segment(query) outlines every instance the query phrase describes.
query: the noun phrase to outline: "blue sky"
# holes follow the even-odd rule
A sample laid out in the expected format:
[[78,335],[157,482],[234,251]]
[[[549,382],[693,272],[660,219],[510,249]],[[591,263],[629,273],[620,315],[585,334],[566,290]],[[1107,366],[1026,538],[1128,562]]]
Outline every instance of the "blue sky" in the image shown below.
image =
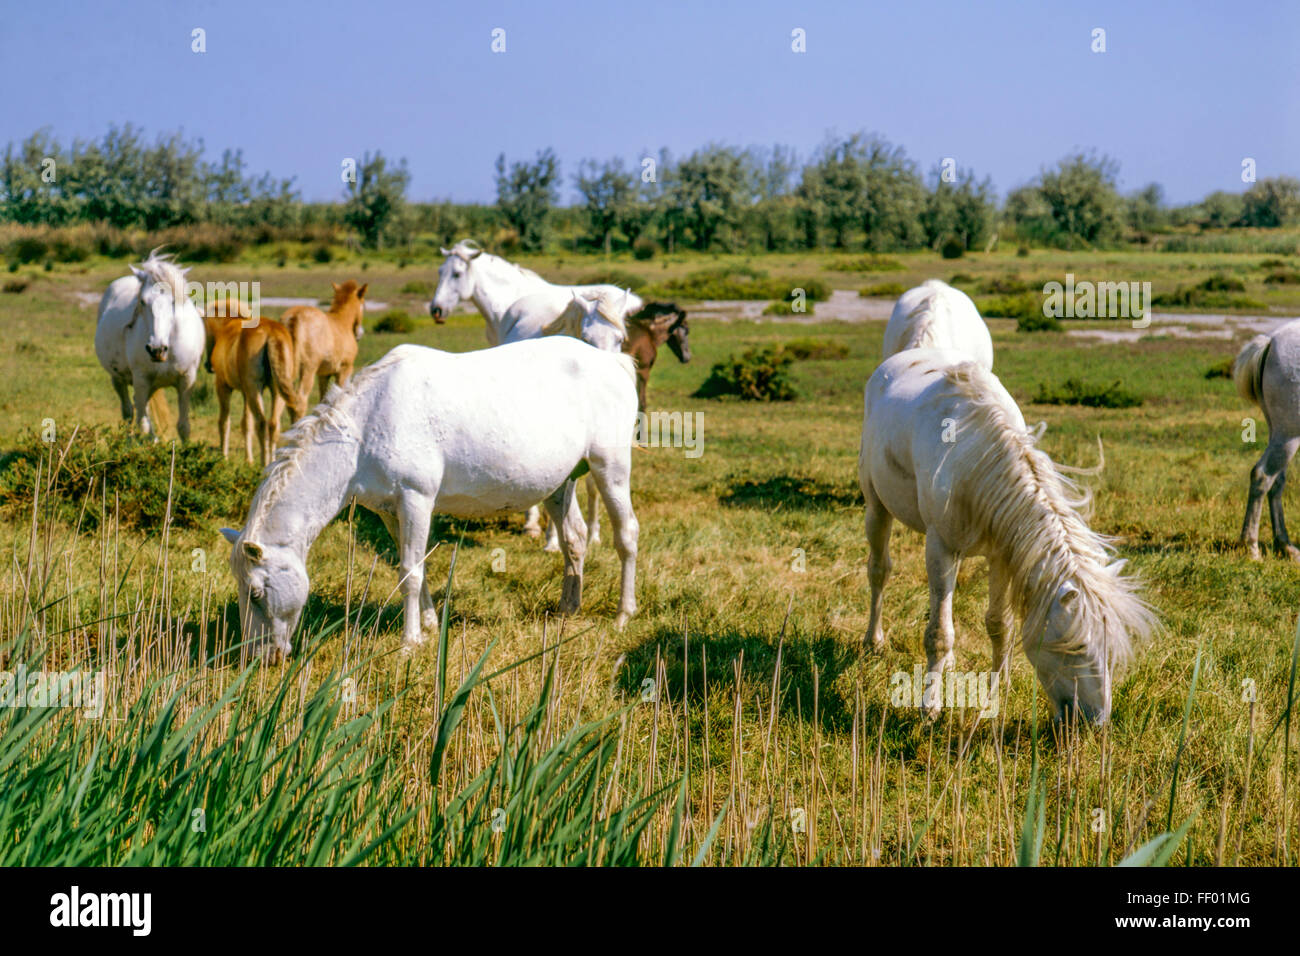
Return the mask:
[[[241,146],[252,170],[292,176],[307,199],[338,199],[340,160],[376,149],[410,162],[412,199],[492,200],[495,155],[523,158],[551,145],[564,163],[566,187],[580,157],[623,155],[629,164],[664,145],[679,156],[709,141],[741,145],[785,143],[806,158],[830,131],[875,130],[906,149],[926,173],[945,156],[992,178],[1001,194],[1031,179],[1041,167],[1080,147],[1108,153],[1119,161],[1122,190],[1158,180],[1174,202],[1192,201],[1215,189],[1241,190],[1241,159],[1255,158],[1259,177],[1300,171],[1300,2],[962,2],[886,3],[732,2],[385,2],[300,0],[253,3],[176,0],[65,3],[8,5],[0,38],[0,142],[17,140],[46,125],[62,140],[102,135],[110,123],[134,122],[152,135],[177,129],[205,141],[210,156]],[[191,53],[191,29],[206,30],[207,53]],[[791,29],[806,30],[807,53],[791,52]],[[1091,52],[1091,31],[1106,29],[1106,53]],[[506,30],[506,53],[491,52],[493,28]]]

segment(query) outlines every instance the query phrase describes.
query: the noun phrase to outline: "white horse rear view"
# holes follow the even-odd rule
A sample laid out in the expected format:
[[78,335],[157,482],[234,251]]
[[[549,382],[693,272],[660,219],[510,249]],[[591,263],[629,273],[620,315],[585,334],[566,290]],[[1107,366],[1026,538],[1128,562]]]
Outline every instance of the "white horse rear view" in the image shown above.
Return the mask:
[[890,569],[888,542],[894,518],[924,534],[931,614],[924,638],[929,669],[939,680],[953,664],[952,603],[960,557],[971,553],[989,557],[989,604],[986,620],[996,668],[1007,674],[1013,610],[1022,618],[1022,645],[1059,717],[1075,707],[1086,719],[1104,723],[1110,714],[1112,680],[1131,655],[1135,640],[1146,636],[1156,624],[1153,614],[1136,593],[1136,581],[1121,574],[1122,562],[1110,563],[1110,542],[1090,530],[1084,520],[1088,497],[1036,445],[1014,401],[994,376],[962,352],[912,348],[883,361],[867,384],[859,474],[865,500],[871,599],[867,644],[882,647],[881,594]]
[[1244,346],[1234,362],[1233,379],[1239,395],[1262,408],[1269,428],[1269,444],[1251,471],[1248,499],[1240,540],[1252,559],[1260,559],[1258,536],[1264,496],[1268,498],[1275,552],[1300,563],[1300,551],[1290,541],[1283,516],[1282,499],[1288,466],[1300,445],[1300,324],[1299,320],[1285,324],[1270,335],[1258,335]]
[[948,348],[963,352],[991,372],[993,365],[993,351],[991,337],[987,327],[970,297],[940,280],[932,279],[904,293],[896,303],[885,332],[883,350],[884,359],[910,348]]
[[422,642],[422,629],[437,628],[437,614],[425,583],[424,566],[432,513],[477,516],[522,509],[543,498],[559,533],[566,566],[560,612],[575,613],[580,608],[585,539],[582,517],[574,502],[574,472],[586,462],[610,514],[623,573],[616,627],[633,615],[638,526],[630,501],[631,446],[637,409],[633,367],[630,358],[606,354],[573,339],[562,337],[528,341],[477,352],[453,354],[411,345],[400,346],[362,371],[291,429],[256,493],[243,531],[227,530],[245,635],[256,642],[270,637],[277,652],[290,652],[290,637],[309,593],[305,561],[310,544],[350,498],[381,516],[398,544],[405,613],[404,638],[408,646]]

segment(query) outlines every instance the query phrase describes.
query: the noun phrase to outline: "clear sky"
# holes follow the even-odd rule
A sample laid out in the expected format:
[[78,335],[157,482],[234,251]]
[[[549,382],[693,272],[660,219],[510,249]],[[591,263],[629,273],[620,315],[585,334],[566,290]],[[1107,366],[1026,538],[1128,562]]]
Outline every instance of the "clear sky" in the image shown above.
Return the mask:
[[[523,158],[551,145],[564,163],[566,196],[579,158],[623,155],[630,164],[665,145],[679,156],[709,141],[743,146],[788,143],[806,158],[829,131],[873,130],[900,144],[926,173],[945,156],[992,179],[1003,195],[1073,149],[1096,149],[1118,159],[1123,191],[1158,180],[1175,203],[1195,200],[1214,189],[1242,190],[1241,159],[1255,158],[1259,176],[1300,173],[1300,2],[1048,2],[769,2],[598,2],[384,2],[316,0],[201,2],[190,0],[6,3],[0,35],[0,144],[48,125],[60,139],[101,136],[110,123],[134,122],[152,135],[177,129],[205,142],[211,159],[226,147],[242,147],[251,170],[293,177],[307,199],[338,199],[340,160],[374,149],[410,161],[412,199],[491,201],[495,155]],[[1106,53],[1091,52],[1093,28],[1106,29]],[[206,54],[190,51],[194,28],[206,30]],[[790,50],[794,28],[806,30],[806,54]],[[493,29],[505,29],[506,52],[491,52]]]

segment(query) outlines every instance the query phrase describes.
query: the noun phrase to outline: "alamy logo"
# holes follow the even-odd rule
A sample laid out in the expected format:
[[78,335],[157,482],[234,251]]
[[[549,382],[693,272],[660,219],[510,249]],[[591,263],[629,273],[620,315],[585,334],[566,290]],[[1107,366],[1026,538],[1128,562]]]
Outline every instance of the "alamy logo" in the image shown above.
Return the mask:
[[78,671],[62,672],[29,671],[20,666],[16,672],[0,671],[0,707],[20,708],[25,707],[48,707],[81,708],[86,718],[97,719],[103,716],[105,683],[103,671],[89,672]]
[[79,927],[130,927],[135,936],[148,936],[151,931],[151,893],[82,893],[77,885],[73,885],[69,893],[56,893],[51,898],[50,925],[56,927],[72,928]]
[[1065,284],[1052,280],[1043,285],[1043,316],[1054,318],[1133,318],[1132,326],[1140,330],[1150,325],[1151,282],[1108,282],[1094,283],[1085,279],[1076,283],[1074,274],[1067,272]]
[[900,671],[891,675],[890,703],[896,707],[924,707],[931,710],[946,709],[977,709],[980,718],[984,719],[998,715],[1000,707],[998,672],[960,672],[945,670],[942,674],[925,671],[919,662],[910,674]]

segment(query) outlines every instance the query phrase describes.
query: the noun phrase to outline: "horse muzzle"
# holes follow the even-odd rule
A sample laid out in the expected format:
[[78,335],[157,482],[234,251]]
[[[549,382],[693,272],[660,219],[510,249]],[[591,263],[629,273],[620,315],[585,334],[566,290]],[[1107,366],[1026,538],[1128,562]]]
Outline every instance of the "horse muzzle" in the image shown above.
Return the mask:
[[429,312],[435,321],[436,324],[445,324],[445,315],[442,308],[430,302],[429,308]]
[[169,351],[168,346],[146,346],[145,349],[150,358],[155,362],[160,363],[166,361]]

